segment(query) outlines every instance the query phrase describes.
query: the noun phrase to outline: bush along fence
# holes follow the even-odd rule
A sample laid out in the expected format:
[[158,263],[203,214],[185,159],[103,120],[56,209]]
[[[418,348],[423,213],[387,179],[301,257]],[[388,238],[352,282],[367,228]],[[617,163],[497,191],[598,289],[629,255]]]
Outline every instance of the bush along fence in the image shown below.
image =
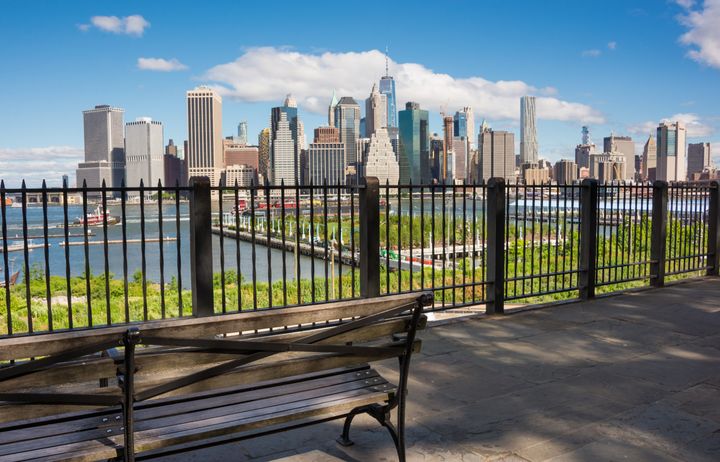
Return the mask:
[[489,313],[504,313],[505,304],[528,304],[575,298],[588,299],[598,294],[645,286],[659,287],[673,279],[719,274],[720,206],[718,182],[631,184],[599,184],[593,179],[570,185],[519,185],[492,178],[487,183],[462,185],[412,184],[381,184],[373,177],[355,185],[211,185],[206,178],[192,178],[189,187],[171,186],[48,188],[7,188],[0,183],[1,254],[0,267],[0,336],[21,335],[176,317],[199,316],[431,290],[436,298],[430,311],[481,305]]

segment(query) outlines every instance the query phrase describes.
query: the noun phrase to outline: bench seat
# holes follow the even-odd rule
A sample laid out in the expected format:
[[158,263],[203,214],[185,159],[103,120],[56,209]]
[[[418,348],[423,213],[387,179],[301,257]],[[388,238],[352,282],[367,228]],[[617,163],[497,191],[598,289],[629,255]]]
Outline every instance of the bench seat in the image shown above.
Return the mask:
[[[198,440],[202,446],[205,439],[223,437],[228,441],[258,436],[257,430],[272,426],[272,431],[304,425],[309,421],[330,420],[344,417],[354,408],[388,401],[397,388],[368,366],[344,368],[265,382],[242,387],[229,388],[175,398],[161,399],[138,404],[135,411],[135,450],[139,453],[165,447],[162,453],[173,452],[172,446],[181,445],[183,450],[188,450]],[[122,457],[122,415],[118,409],[101,412],[85,412],[57,415],[50,418],[37,419],[0,426],[0,461],[44,460],[48,461],[91,460]]]

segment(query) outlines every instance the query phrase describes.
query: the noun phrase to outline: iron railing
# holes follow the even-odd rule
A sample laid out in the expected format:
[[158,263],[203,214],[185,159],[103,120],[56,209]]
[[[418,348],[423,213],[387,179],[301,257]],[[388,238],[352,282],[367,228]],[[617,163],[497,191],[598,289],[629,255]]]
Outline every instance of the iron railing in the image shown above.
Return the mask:
[[436,298],[432,311],[483,304],[487,313],[503,313],[505,302],[524,304],[574,298],[650,285],[661,286],[668,280],[718,272],[719,216],[718,182],[598,185],[593,179],[574,185],[506,185],[501,178],[474,185],[380,184],[370,177],[362,185],[210,185],[208,179],[193,178],[189,187],[171,186],[100,188],[7,188],[0,183],[0,213],[2,237],[0,272],[0,337],[174,317],[197,316],[432,290]]

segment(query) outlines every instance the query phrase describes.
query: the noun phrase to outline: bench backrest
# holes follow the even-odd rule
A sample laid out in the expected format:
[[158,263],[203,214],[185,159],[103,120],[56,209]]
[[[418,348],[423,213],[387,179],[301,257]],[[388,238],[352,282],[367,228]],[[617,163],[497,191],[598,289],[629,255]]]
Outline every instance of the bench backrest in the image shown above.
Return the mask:
[[[14,360],[15,364],[0,368],[0,423],[45,416],[117,405],[123,402],[122,384],[132,380],[134,401],[180,396],[359,364],[394,357],[408,356],[419,347],[414,330],[425,327],[426,318],[420,312],[433,298],[428,294],[409,294],[371,299],[222,315],[210,317],[149,322],[128,326],[108,327],[82,331],[62,332],[24,337],[0,339],[0,361]],[[131,361],[135,364],[130,378],[125,363]],[[131,359],[127,358],[129,351],[134,351]]]

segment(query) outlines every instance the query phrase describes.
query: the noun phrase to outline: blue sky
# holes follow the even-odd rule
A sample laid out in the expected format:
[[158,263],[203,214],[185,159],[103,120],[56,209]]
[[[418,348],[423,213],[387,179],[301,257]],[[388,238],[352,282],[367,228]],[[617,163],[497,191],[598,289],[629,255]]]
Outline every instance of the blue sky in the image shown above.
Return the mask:
[[440,131],[440,109],[452,112],[468,104],[474,108],[477,125],[485,117],[494,128],[518,130],[520,94],[538,95],[538,135],[541,155],[551,160],[571,157],[583,124],[589,124],[596,144],[611,132],[630,135],[642,144],[657,121],[668,118],[685,120],[692,141],[715,141],[720,145],[720,0],[507,1],[387,2],[300,2],[72,1],[0,0],[0,176],[11,184],[23,176],[34,185],[44,177],[56,185],[62,173],[74,174],[75,163],[82,157],[82,111],[100,103],[125,108],[127,122],[146,115],[165,123],[165,137],[181,141],[186,137],[184,91],[207,82],[222,91],[224,134],[233,135],[239,120],[248,120],[251,139],[267,124],[270,108],[280,103],[287,92],[296,94],[309,141],[313,128],[325,122],[325,109],[333,88],[360,101],[368,96],[374,80],[384,74],[382,50],[389,45],[400,106],[412,99],[431,110],[432,129]]

